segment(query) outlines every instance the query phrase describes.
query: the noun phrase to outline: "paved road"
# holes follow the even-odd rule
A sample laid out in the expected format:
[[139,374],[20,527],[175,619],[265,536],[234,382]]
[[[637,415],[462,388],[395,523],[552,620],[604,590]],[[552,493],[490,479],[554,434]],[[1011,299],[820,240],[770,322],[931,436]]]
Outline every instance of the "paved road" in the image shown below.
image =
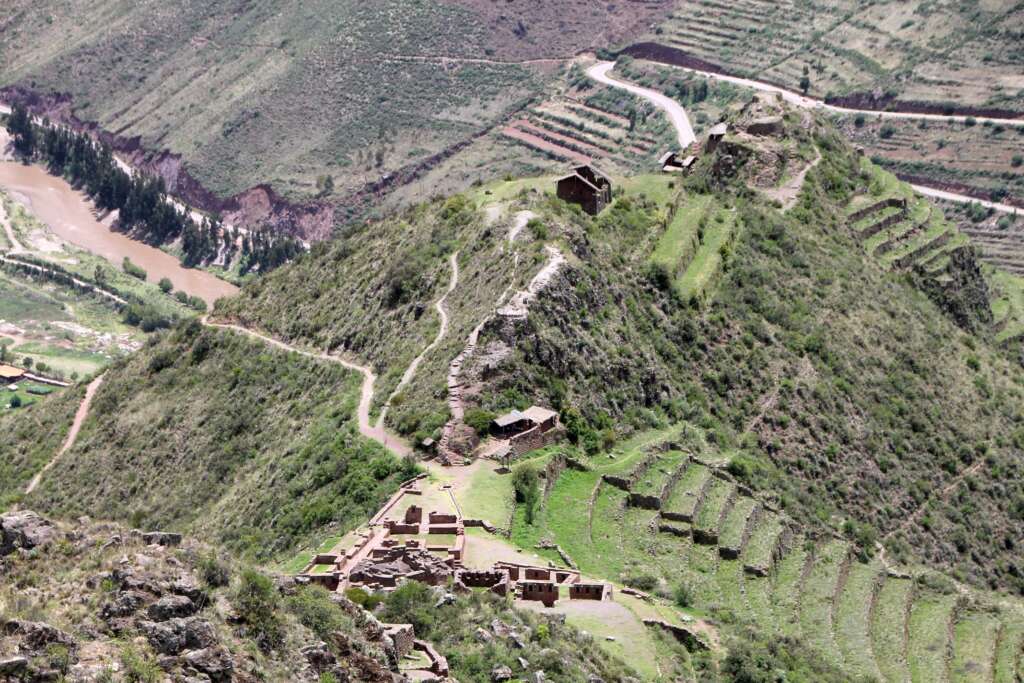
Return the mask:
[[912,188],[918,193],[925,196],[961,203],[977,203],[984,207],[1007,213],[1019,213],[1024,214],[1024,209],[1006,204],[979,199],[964,195],[957,194],[926,186],[918,185],[912,185]]
[[103,375],[99,375],[87,386],[86,393],[76,412],[70,429],[64,443],[58,452],[32,479],[25,490],[25,495],[31,494],[39,484],[44,474],[52,468],[64,453],[68,451],[74,444],[82,425],[88,415],[92,400],[103,381]]
[[616,64],[612,62],[601,62],[587,69],[587,75],[594,80],[609,86],[626,90],[653,103],[657,107],[665,111],[673,125],[677,130],[680,149],[685,149],[697,139],[685,109],[678,102],[659,92],[645,88],[612,77],[608,74]]

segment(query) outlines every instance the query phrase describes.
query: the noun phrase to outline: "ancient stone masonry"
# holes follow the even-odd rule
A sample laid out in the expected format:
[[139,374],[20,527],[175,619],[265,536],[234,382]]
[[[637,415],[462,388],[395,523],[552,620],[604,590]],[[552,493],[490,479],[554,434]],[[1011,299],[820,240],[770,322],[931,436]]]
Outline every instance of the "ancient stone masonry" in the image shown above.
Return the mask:
[[860,239],[866,239],[871,237],[892,226],[904,221],[907,217],[906,210],[903,209],[898,212],[890,215],[880,220],[869,226],[859,233]]
[[848,217],[849,223],[855,223],[870,215],[881,211],[887,208],[899,208],[906,209],[906,200],[901,197],[890,197],[852,213]]
[[941,247],[948,243],[954,235],[954,231],[948,230],[939,235],[934,239],[921,245],[904,255],[894,261],[894,267],[901,269],[910,267],[922,256],[928,252]]
[[538,601],[543,603],[547,607],[553,607],[558,599],[559,593],[558,586],[548,581],[540,581],[524,580],[517,583],[519,593],[518,597],[525,601]]
[[874,254],[876,258],[896,249],[901,245],[923,233],[927,228],[931,220],[931,208],[928,214],[929,215],[914,225],[911,229],[895,238],[882,243],[875,249]]
[[718,547],[719,556],[723,559],[735,560],[739,558],[743,547],[747,544],[753,529],[755,528],[762,515],[762,507],[758,502],[746,519],[742,535],[737,545],[733,547],[722,545]]
[[444,584],[453,573],[452,568],[445,562],[428,551],[421,548],[417,545],[397,545],[375,549],[369,558],[359,563],[349,576],[349,583],[364,585],[371,589],[394,588],[403,580],[413,580],[433,586]]
[[644,475],[657,459],[657,454],[652,452],[647,454],[631,471],[626,477],[604,474],[601,479],[609,484],[628,492]]
[[601,583],[578,583],[570,585],[569,594],[570,599],[599,601],[611,598],[612,589],[609,585]]

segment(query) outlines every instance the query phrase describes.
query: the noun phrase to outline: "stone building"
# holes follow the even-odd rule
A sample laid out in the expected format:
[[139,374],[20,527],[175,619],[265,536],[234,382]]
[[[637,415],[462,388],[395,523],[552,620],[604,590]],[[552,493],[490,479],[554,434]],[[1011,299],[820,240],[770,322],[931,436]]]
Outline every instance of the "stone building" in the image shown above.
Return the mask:
[[609,178],[591,165],[581,165],[573,168],[572,172],[556,181],[556,193],[559,198],[567,202],[580,205],[587,214],[598,215],[612,199],[612,185]]

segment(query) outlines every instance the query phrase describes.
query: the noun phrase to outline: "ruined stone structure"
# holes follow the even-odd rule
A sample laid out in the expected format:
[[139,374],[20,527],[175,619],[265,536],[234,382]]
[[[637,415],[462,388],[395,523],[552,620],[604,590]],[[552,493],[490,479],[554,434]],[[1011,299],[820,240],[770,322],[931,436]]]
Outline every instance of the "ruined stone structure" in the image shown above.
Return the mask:
[[452,567],[414,542],[408,545],[397,545],[377,548],[372,551],[371,557],[362,561],[354,568],[349,577],[350,585],[364,585],[373,590],[395,588],[402,580],[415,580],[432,586],[441,585],[453,574]]
[[706,153],[713,153],[728,132],[728,128],[727,124],[723,122],[716,125],[709,131],[708,138],[705,148]]
[[456,582],[460,583],[467,588],[486,588],[498,595],[506,596],[511,586],[508,571],[497,569],[491,570],[461,570],[456,573]]
[[394,645],[396,654],[400,658],[410,654],[413,650],[415,638],[414,627],[410,624],[383,624],[384,628],[384,635],[390,637]]
[[559,596],[559,592],[558,585],[549,581],[536,581],[525,580],[517,582],[517,586],[519,593],[519,598],[525,601],[538,601],[543,603],[545,607],[553,607]]
[[606,584],[600,583],[576,583],[569,586],[569,599],[588,600],[595,600],[600,601],[611,597],[612,588]]

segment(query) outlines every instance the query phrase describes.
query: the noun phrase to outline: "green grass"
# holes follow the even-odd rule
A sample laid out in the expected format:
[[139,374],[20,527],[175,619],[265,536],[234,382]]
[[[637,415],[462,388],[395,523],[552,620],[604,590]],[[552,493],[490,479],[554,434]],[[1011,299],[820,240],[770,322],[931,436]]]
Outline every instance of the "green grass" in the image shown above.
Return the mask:
[[498,475],[493,472],[490,464],[484,463],[474,474],[467,492],[460,497],[459,501],[464,517],[472,519],[483,519],[498,527],[507,527],[509,523],[514,501],[511,475]]
[[835,607],[835,637],[847,666],[850,671],[866,678],[873,677],[878,678],[880,674],[872,653],[870,616],[871,618],[872,598],[878,578],[883,569],[879,561],[873,561],[866,564],[853,560],[850,565],[845,583]]
[[784,556],[778,565],[777,571],[774,576],[773,597],[773,604],[775,608],[776,620],[781,634],[792,637],[799,637],[801,632],[798,606],[801,598],[801,580],[804,567],[809,554],[799,545],[795,545],[791,551]]
[[638,196],[642,195],[663,207],[668,207],[676,192],[674,188],[676,179],[667,174],[660,173],[658,174],[644,174],[626,177],[618,177],[614,179],[626,196]]
[[762,515],[753,531],[743,552],[742,558],[745,564],[755,567],[771,568],[773,555],[779,537],[783,530],[783,523],[779,515],[766,511]]
[[992,614],[980,612],[961,614],[954,628],[953,659],[951,663],[950,676],[952,680],[973,683],[987,683],[992,680],[993,655],[1000,626],[998,618]]
[[949,643],[949,628],[956,597],[951,595],[941,596],[922,592],[915,601],[911,609],[908,625],[909,636],[908,649],[908,658],[912,683],[936,683],[946,680],[947,650]]
[[1024,647],[1024,620],[1018,615],[1006,615],[1002,630],[999,637],[994,664],[993,679],[994,683],[1015,683],[1019,681],[1018,674],[1021,657],[1022,647]]
[[772,600],[772,583],[770,577],[756,577],[745,574],[743,582],[744,591],[754,620],[761,629],[774,632],[776,628],[775,615]]
[[691,259],[698,244],[698,224],[705,215],[713,200],[711,194],[689,197],[680,203],[672,220],[657,243],[650,258],[651,262],[659,266],[674,278]]
[[739,495],[723,521],[718,544],[723,547],[740,549],[744,531],[747,525],[747,520],[758,504],[754,498]]
[[905,681],[909,679],[909,668],[906,656],[907,645],[904,628],[907,613],[914,589],[913,581],[905,579],[887,578],[879,593],[871,625],[871,638],[876,661],[883,676],[889,681]]
[[720,559],[717,567],[716,578],[721,596],[723,607],[732,611],[737,618],[746,618],[750,613],[750,608],[744,590],[743,567],[741,561]]
[[684,301],[702,293],[707,288],[722,265],[723,253],[733,236],[735,228],[735,215],[731,210],[721,209],[709,214],[710,218],[707,222],[702,240],[692,260],[676,283],[677,290]]
[[701,529],[717,532],[720,518],[735,490],[735,485],[716,477],[712,480],[694,521],[694,526]]
[[[56,387],[39,385],[28,382],[20,382],[16,384],[17,390],[11,391],[11,385],[4,386],[0,384],[0,406],[4,410],[14,410],[8,406],[15,395],[21,400],[21,406],[17,410],[21,410],[47,398],[61,389]],[[34,388],[35,392],[29,390]]]
[[832,618],[833,603],[843,563],[849,552],[849,546],[844,541],[830,541],[816,550],[811,570],[808,575],[802,592],[800,618],[802,632],[806,641],[834,665],[840,666],[844,660],[834,637]]

